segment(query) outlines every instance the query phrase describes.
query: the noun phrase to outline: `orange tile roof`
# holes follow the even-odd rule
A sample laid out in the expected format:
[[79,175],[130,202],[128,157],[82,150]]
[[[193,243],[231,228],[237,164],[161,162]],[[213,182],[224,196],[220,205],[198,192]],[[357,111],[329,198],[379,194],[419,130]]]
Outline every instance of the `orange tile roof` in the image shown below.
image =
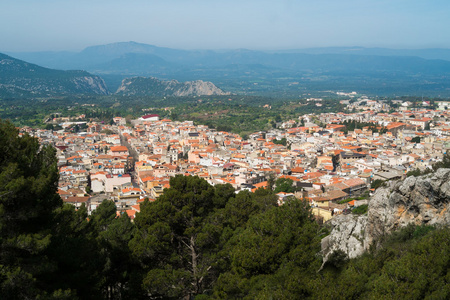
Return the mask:
[[140,204],[135,204],[137,205],[132,205],[131,208],[136,211],[139,212],[140,212]]
[[109,149],[113,152],[124,152],[128,151],[128,148],[125,146],[114,146]]
[[140,192],[142,191],[138,188],[126,188],[121,191],[124,193],[130,192],[132,191],[136,191]]
[[126,213],[130,219],[134,219],[137,211],[135,210],[126,210]]
[[291,169],[291,172],[296,173],[304,173],[304,168],[300,167],[295,167]]
[[285,178],[290,179],[294,181],[300,181],[300,179],[294,176],[285,175],[281,175],[283,176],[280,176],[280,178]]

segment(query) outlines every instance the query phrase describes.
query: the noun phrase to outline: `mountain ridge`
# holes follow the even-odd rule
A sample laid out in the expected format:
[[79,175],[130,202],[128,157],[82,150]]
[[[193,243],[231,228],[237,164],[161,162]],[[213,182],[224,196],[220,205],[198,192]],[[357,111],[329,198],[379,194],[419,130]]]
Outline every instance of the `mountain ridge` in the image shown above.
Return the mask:
[[105,83],[101,77],[89,73],[85,71],[67,71],[55,70],[43,67],[14,58],[5,54],[0,53],[0,95],[9,97],[16,96],[45,96],[75,94],[96,94],[107,95],[108,91]]

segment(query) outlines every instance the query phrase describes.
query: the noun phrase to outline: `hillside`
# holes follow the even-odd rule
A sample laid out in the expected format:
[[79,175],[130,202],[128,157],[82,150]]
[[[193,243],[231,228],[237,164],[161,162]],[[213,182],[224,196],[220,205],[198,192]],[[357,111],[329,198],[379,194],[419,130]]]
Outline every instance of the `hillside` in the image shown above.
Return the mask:
[[99,77],[84,71],[63,71],[50,69],[42,67],[19,60],[4,54],[0,54],[0,96],[5,97],[49,96],[54,95],[81,94],[109,94],[105,82]]
[[123,80],[121,85],[116,93],[121,95],[130,96],[190,96],[215,95],[226,95],[228,94],[216,87],[213,83],[201,81],[201,80],[185,82],[179,82],[175,80],[167,81],[163,81],[153,77],[148,78],[140,77],[135,77],[133,78],[128,78]]

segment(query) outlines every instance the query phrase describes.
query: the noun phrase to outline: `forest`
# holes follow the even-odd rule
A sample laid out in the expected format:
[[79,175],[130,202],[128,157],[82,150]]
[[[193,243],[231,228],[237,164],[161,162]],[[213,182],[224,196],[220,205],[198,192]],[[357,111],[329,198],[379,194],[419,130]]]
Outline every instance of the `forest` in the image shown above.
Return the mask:
[[236,194],[231,185],[211,185],[199,177],[176,176],[171,179],[169,188],[154,202],[145,201],[133,221],[125,214],[118,214],[114,203],[106,200],[89,216],[84,206],[76,211],[73,206],[63,203],[57,192],[58,173],[54,147],[40,145],[36,139],[26,135],[19,136],[17,129],[9,122],[0,120],[0,294],[2,299],[302,299],[361,299],[400,298],[417,299],[429,298],[444,299],[450,297],[450,229],[425,226],[411,226],[383,238],[381,246],[356,259],[347,260],[342,253],[335,253],[324,266],[320,252],[320,240],[328,234],[327,226],[318,224],[313,217],[307,202],[296,199],[277,207],[275,193],[269,189],[260,189],[253,193],[243,191]]

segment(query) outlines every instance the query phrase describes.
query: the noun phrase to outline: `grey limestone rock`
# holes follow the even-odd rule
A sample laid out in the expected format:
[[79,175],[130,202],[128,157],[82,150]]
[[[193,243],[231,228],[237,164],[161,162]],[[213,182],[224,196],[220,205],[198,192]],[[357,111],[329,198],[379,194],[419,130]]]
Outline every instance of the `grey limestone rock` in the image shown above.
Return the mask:
[[129,96],[134,95],[163,96],[194,96],[217,95],[229,95],[230,93],[225,92],[216,86],[211,82],[199,80],[195,81],[179,82],[175,80],[165,81],[152,77],[147,78],[143,77],[135,77],[131,78],[127,78],[123,80],[121,85],[115,93]]
[[383,187],[379,188],[369,202],[368,214],[363,216],[345,215],[340,215],[330,221],[332,229],[330,235],[322,239],[322,254],[325,262],[331,253],[338,250],[343,251],[350,259],[362,254],[372,246],[376,244],[379,238],[411,223],[418,225],[426,224],[440,226],[450,226],[450,213],[449,209],[450,199],[450,169],[439,169],[435,173],[417,177],[411,176],[402,181],[389,182]]

